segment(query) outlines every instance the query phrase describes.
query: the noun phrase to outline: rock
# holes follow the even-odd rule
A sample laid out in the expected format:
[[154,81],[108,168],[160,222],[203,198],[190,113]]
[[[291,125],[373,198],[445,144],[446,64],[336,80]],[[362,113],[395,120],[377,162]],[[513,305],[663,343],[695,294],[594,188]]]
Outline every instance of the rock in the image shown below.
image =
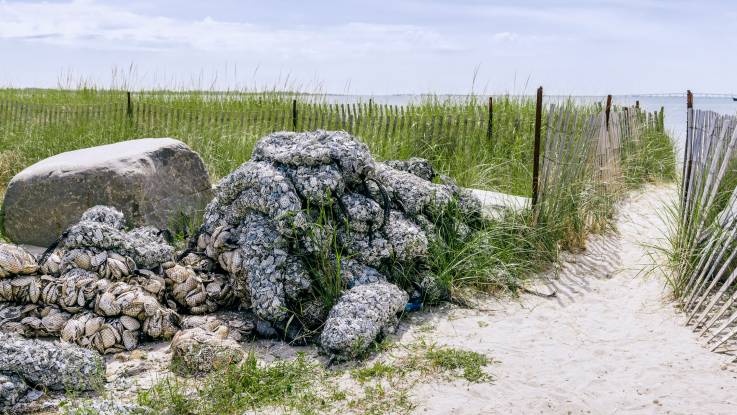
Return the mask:
[[237,363],[244,359],[245,354],[238,342],[228,337],[228,328],[220,325],[215,332],[198,327],[179,331],[174,337],[171,344],[173,369],[180,372],[200,373],[207,372],[224,367],[232,363]]
[[511,195],[497,192],[475,189],[469,189],[470,193],[480,201],[481,205],[481,209],[484,216],[493,219],[498,219],[503,216],[504,211],[509,210],[515,212],[519,212],[530,207],[531,199],[526,197]]
[[41,161],[23,170],[10,181],[3,202],[5,235],[15,242],[48,247],[68,226],[79,220],[84,211],[96,205],[109,205],[121,210],[132,226],[151,225],[166,229],[179,213],[191,214],[203,208],[212,196],[208,173],[201,158],[182,142],[169,138],[147,138],[67,152]]
[[357,286],[347,291],[331,310],[320,338],[321,344],[326,351],[338,355],[354,355],[364,350],[380,335],[393,332],[397,323],[397,314],[403,310],[409,298],[407,293],[391,283],[383,282],[378,282]]
[[10,372],[20,375],[26,383],[47,388],[52,390],[79,391],[92,390],[104,383],[105,369],[105,362],[97,352],[66,343],[24,339],[16,335],[0,332],[0,372]]

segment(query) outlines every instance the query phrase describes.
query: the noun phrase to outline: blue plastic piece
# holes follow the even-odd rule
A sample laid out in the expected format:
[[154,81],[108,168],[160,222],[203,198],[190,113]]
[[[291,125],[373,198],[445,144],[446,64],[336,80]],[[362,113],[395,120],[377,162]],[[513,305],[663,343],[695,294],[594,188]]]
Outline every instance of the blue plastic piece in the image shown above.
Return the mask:
[[418,311],[422,309],[422,303],[420,302],[410,302],[405,305],[405,312],[411,312]]

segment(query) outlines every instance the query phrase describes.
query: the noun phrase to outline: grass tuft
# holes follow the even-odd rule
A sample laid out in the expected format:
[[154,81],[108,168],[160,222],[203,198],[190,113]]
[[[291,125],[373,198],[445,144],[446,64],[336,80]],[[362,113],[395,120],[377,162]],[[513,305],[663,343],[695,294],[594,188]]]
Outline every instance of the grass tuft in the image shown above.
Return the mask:
[[446,347],[435,348],[434,347],[426,352],[426,357],[432,366],[438,368],[448,371],[461,371],[464,379],[470,382],[475,383],[487,382],[492,380],[491,376],[485,373],[482,368],[494,362],[485,355],[475,352]]

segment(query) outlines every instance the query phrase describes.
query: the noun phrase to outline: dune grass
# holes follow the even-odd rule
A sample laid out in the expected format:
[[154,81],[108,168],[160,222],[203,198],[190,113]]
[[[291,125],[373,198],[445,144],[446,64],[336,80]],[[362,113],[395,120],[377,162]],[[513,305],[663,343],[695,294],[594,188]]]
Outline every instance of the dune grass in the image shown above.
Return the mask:
[[[348,106],[330,106],[320,97],[273,91],[266,93],[221,93],[190,91],[162,91],[135,93],[129,114],[125,92],[89,89],[71,91],[49,90],[0,90],[0,194],[14,174],[36,161],[64,151],[135,138],[169,136],[183,140],[202,156],[214,180],[222,177],[250,158],[255,141],[274,130],[347,129],[368,145],[378,160],[426,157],[439,172],[455,178],[460,185],[526,196],[531,195],[534,102],[528,97],[496,97],[494,104],[493,132],[490,137],[486,102],[474,96],[458,102],[430,97],[402,107],[381,106],[366,102]],[[428,270],[439,287],[436,297],[424,299],[428,304],[448,300],[463,303],[467,292],[516,293],[530,275],[555,261],[560,250],[584,248],[587,234],[609,230],[616,203],[625,191],[647,183],[674,179],[674,145],[661,128],[647,128],[635,150],[622,155],[622,186],[616,192],[597,183],[595,163],[588,153],[562,165],[557,190],[548,194],[539,211],[505,212],[494,218],[466,220],[457,209],[450,209],[438,218],[428,257]],[[138,404],[157,414],[188,414],[256,412],[276,408],[284,412],[315,413],[350,411],[362,413],[409,412],[414,407],[408,392],[421,376],[437,375],[474,382],[488,382],[492,378],[482,369],[493,361],[478,353],[423,344],[409,349],[403,358],[376,362],[346,371],[329,370],[302,355],[293,360],[264,364],[251,354],[242,365],[227,367],[200,380],[170,376],[138,395]],[[323,257],[331,260],[312,264],[310,271],[326,277],[319,282],[322,298],[332,304],[344,288],[340,284],[339,247],[332,245]],[[76,404],[68,407],[67,413],[91,413]],[[293,99],[297,101],[296,129],[292,117]],[[600,109],[586,106],[581,113],[593,114]],[[358,383],[353,390],[342,387],[348,381]],[[573,141],[587,138],[579,131]],[[543,135],[554,126],[543,125]]]
[[[413,156],[428,158],[438,170],[453,177],[462,185],[528,196],[531,190],[532,130],[534,119],[534,103],[526,97],[500,97],[494,102],[493,135],[488,136],[488,109],[475,96],[462,101],[442,101],[428,96],[421,102],[399,107],[364,102],[348,105],[330,105],[319,96],[275,92],[261,93],[222,93],[161,91],[133,93],[130,117],[125,92],[89,89],[69,91],[49,90],[6,90],[0,90],[0,134],[3,138],[0,151],[12,150],[22,163],[11,165],[10,177],[21,167],[61,152],[134,138],[172,136],[185,142],[201,155],[214,178],[222,177],[250,158],[253,146],[258,139],[274,130],[294,130],[292,115],[293,100],[297,101],[297,130],[321,128],[348,130],[363,140],[378,159],[401,159]],[[8,177],[1,177],[0,187],[7,183]]]
[[[453,177],[460,185],[526,196],[531,195],[533,141],[535,106],[531,97],[495,97],[490,135],[487,101],[475,96],[450,100],[429,96],[401,107],[362,102],[348,105],[329,105],[322,96],[273,91],[259,93],[196,91],[153,91],[132,93],[129,108],[126,91],[85,88],[74,90],[0,90],[0,194],[14,174],[34,162],[61,152],[134,138],[169,136],[183,140],[202,156],[214,181],[250,158],[253,146],[260,137],[275,130],[342,129],[350,131],[368,145],[378,160],[427,157],[438,172]],[[605,230],[619,196],[595,191],[591,160],[584,157],[566,166],[556,203],[536,217],[529,211],[505,214],[501,218],[480,222],[470,234],[459,235],[456,229],[440,226],[437,231],[442,234],[431,247],[431,269],[450,299],[465,286],[492,292],[515,292],[526,276],[556,259],[559,250],[582,247],[588,232]],[[670,180],[673,176],[673,145],[661,128],[647,130],[639,148],[622,161],[625,180],[630,188],[652,180]],[[588,114],[599,112],[598,106],[579,107],[568,101],[562,106]],[[543,123],[543,136],[557,124]],[[297,118],[293,119],[293,104],[297,104]],[[326,291],[335,291],[336,287],[326,286]]]

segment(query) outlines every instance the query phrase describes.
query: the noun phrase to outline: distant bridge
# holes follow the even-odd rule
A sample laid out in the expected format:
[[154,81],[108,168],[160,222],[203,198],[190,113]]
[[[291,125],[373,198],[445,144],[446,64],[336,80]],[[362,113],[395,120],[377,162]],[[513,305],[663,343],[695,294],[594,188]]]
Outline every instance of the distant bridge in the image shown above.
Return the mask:
[[[625,94],[613,95],[618,97],[627,96],[634,96],[657,97],[685,97],[686,93],[685,91],[683,92],[659,93],[630,94]],[[694,97],[724,98],[737,97],[737,93],[715,93],[693,92]]]

